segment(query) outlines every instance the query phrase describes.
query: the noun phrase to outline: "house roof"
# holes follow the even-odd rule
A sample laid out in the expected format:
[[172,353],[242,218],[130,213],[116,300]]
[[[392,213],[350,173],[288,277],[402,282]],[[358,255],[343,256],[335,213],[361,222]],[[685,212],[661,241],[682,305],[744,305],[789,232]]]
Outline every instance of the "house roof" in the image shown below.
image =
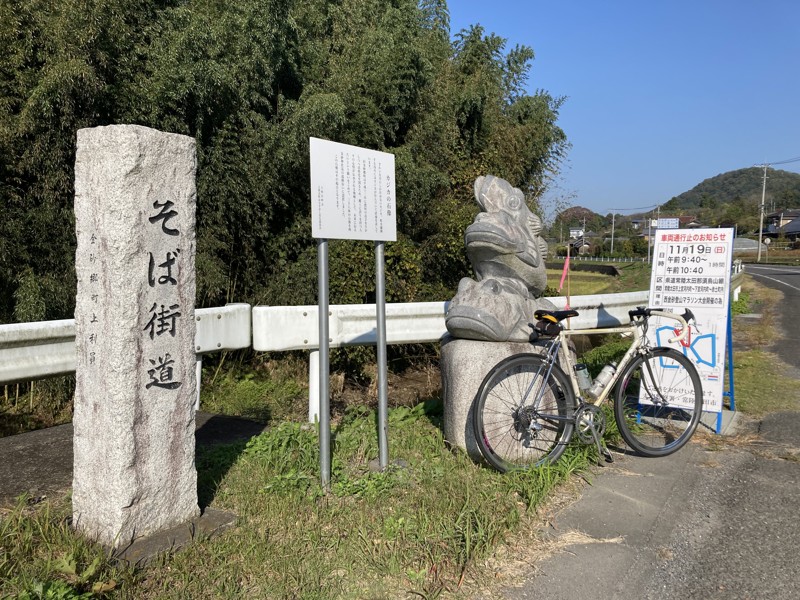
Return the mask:
[[784,234],[793,234],[800,233],[800,218],[796,218],[787,224],[780,228],[780,232]]
[[782,209],[765,215],[765,218],[771,218],[796,219],[800,217],[800,209]]

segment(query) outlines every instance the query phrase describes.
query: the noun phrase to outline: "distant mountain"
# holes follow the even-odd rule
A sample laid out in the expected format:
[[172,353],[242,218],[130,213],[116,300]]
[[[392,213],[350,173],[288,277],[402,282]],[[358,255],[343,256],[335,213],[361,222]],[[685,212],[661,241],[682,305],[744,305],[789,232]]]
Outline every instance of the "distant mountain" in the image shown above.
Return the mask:
[[[728,172],[706,179],[691,189],[673,198],[662,207],[662,211],[686,211],[732,203],[743,200],[752,200],[760,204],[763,182],[763,168],[751,167]],[[767,168],[766,211],[788,208],[800,208],[800,174]]]

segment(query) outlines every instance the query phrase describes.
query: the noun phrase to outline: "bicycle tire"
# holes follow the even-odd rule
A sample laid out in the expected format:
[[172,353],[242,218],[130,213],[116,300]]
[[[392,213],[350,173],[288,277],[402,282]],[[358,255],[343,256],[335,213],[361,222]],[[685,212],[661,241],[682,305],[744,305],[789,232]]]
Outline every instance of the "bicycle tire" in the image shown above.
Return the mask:
[[[628,445],[639,454],[648,457],[661,457],[674,453],[685,445],[693,435],[702,416],[703,394],[700,378],[695,367],[686,356],[672,348],[658,347],[649,350],[633,359],[622,374],[617,385],[614,407],[615,417],[620,434]],[[678,393],[686,399],[683,406],[676,405],[675,397]],[[652,402],[640,402],[643,396],[650,398]]]
[[474,436],[481,453],[490,465],[501,472],[531,467],[554,462],[561,456],[573,433],[572,413],[575,405],[575,400],[568,377],[558,365],[553,365],[540,405],[536,408],[531,405],[534,392],[523,398],[525,391],[533,382],[535,391],[541,388],[536,383],[543,380],[547,367],[545,360],[537,354],[519,354],[507,358],[495,365],[482,382],[473,407],[472,423]]

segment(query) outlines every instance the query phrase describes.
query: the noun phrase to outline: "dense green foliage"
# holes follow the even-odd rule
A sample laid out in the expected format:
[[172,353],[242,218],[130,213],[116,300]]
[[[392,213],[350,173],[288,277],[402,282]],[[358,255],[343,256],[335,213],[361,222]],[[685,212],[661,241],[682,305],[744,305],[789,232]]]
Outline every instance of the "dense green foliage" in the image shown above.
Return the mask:
[[[561,100],[542,92],[527,96],[524,90],[534,52],[525,46],[507,49],[505,40],[476,26],[450,36],[446,0],[245,0],[229,3],[201,0],[0,0],[0,248],[0,321],[71,317],[74,301],[73,167],[77,129],[115,123],[135,123],[195,137],[198,155],[198,305],[210,306],[233,300],[267,304],[312,304],[316,297],[316,249],[310,234],[308,138],[314,136],[394,153],[396,157],[399,241],[386,246],[388,301],[445,299],[468,269],[463,250],[463,230],[478,210],[471,197],[474,177],[492,172],[528,192],[533,203],[556,171],[568,144],[556,121]],[[331,242],[331,303],[363,302],[374,288],[372,244]]]
[[709,226],[736,226],[739,233],[750,233],[758,231],[762,197],[764,193],[764,209],[766,213],[788,209],[800,209],[800,174],[774,169],[767,169],[767,185],[764,191],[764,168],[753,167],[727,172],[705,180],[690,190],[675,197],[662,206],[662,211],[672,214],[694,214],[700,222]]

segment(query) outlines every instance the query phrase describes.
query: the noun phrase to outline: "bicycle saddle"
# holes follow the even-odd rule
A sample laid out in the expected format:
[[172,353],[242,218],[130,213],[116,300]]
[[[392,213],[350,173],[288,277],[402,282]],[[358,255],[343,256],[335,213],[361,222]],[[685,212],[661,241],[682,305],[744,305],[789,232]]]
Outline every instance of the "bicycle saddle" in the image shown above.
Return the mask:
[[571,309],[554,311],[541,309],[535,311],[534,318],[538,320],[546,320],[555,323],[559,322],[567,318],[576,317],[580,314],[576,311]]

